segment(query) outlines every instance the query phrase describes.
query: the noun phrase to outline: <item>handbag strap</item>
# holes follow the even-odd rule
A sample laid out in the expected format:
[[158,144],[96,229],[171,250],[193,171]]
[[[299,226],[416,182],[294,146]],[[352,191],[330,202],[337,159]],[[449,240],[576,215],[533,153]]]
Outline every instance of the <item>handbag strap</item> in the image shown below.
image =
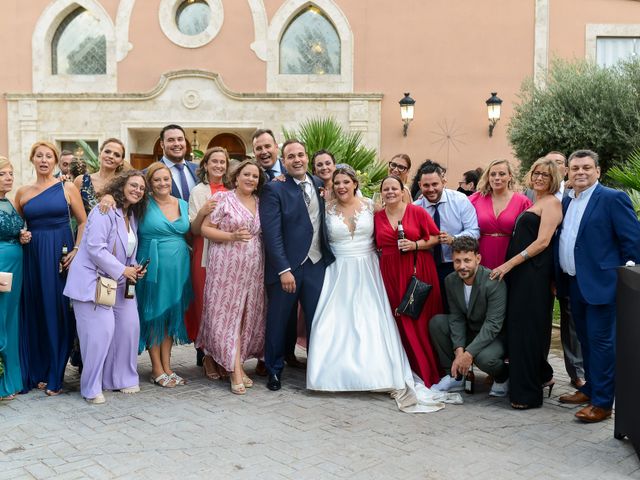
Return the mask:
[[418,252],[416,249],[414,252],[413,273],[413,275],[416,275],[417,269],[417,258]]

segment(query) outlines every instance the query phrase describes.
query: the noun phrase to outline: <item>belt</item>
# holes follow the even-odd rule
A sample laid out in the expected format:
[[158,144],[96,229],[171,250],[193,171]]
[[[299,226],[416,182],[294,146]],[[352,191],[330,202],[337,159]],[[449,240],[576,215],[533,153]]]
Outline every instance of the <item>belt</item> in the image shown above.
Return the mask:
[[510,237],[511,235],[512,234],[498,233],[481,233],[481,236],[492,237]]

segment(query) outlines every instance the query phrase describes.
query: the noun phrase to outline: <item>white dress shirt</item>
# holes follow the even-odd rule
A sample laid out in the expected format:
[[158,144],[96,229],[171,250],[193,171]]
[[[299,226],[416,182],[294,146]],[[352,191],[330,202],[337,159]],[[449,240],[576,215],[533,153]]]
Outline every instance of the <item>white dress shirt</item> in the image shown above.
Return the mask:
[[591,196],[599,182],[597,180],[596,183],[576,196],[575,190],[571,190],[568,195],[571,199],[564,217],[562,224],[562,228],[559,240],[559,263],[562,271],[572,276],[576,276],[575,253],[574,254],[576,240],[581,221]]
[[[439,203],[438,211],[440,216],[440,230],[449,234],[455,237],[464,236],[469,236],[478,239],[480,236],[476,211],[469,199],[465,194],[457,191],[444,188]],[[423,195],[413,203],[425,209],[433,219],[435,212],[435,204],[429,201]],[[442,244],[442,262],[447,263],[452,262],[452,251],[450,245]]]
[[[162,161],[169,169],[171,173],[173,181],[175,184],[180,194],[180,198],[184,198],[182,190],[180,177],[180,173],[174,162],[163,156]],[[196,182],[189,168],[186,164],[184,159],[180,163],[184,164],[184,169],[185,175],[189,189],[189,193],[193,189],[196,184]]]

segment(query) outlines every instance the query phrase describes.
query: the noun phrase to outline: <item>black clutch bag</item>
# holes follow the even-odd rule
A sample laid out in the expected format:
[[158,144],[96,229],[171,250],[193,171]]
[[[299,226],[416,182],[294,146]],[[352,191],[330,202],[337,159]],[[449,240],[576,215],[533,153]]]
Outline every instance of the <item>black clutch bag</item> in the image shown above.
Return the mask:
[[414,255],[414,271],[401,301],[395,312],[396,315],[406,315],[414,319],[419,318],[425,303],[432,289],[432,286],[418,279],[416,275],[417,252]]

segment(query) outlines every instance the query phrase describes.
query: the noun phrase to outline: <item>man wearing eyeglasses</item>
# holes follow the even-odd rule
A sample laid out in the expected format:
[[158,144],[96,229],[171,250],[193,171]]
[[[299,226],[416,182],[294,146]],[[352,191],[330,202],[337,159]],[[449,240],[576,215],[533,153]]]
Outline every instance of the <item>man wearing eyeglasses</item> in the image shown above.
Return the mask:
[[440,231],[439,238],[439,245],[433,248],[433,253],[440,284],[440,289],[445,313],[449,313],[449,309],[444,281],[445,277],[454,271],[451,246],[455,237],[466,236],[476,239],[480,237],[476,211],[466,195],[454,190],[445,188],[447,182],[444,168],[436,162],[429,161],[421,166],[419,184],[422,196],[413,203],[424,208],[434,220]]

